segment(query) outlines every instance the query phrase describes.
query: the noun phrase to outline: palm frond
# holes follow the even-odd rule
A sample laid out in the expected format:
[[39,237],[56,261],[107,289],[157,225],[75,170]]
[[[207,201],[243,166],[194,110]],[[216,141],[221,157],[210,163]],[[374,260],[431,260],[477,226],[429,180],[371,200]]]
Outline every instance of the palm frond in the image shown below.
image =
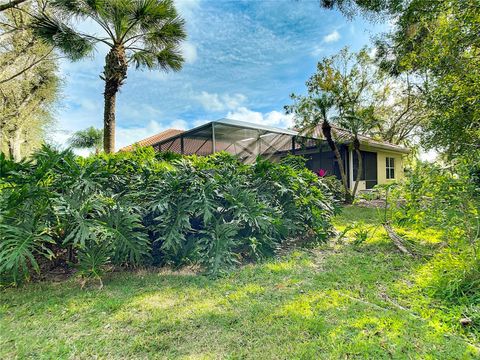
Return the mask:
[[73,60],[78,60],[88,55],[94,50],[95,38],[88,38],[76,31],[66,23],[61,20],[61,18],[55,15],[50,15],[43,13],[36,16],[32,24],[32,27],[35,34],[46,42],[61,50],[66,56]]
[[84,0],[51,0],[51,5],[55,10],[60,11],[78,16],[86,16],[91,14],[92,8],[95,4],[100,2],[104,3],[106,1]]
[[139,50],[131,55],[130,61],[134,62],[137,69],[141,67],[146,67],[150,69],[156,68],[160,68],[164,71],[168,71],[170,70],[177,71],[181,70],[184,60],[181,52],[178,47],[169,45],[164,48],[163,50],[159,51],[144,49]]
[[139,50],[132,54],[130,60],[134,63],[136,68],[139,69],[137,68],[145,67],[150,69],[155,67],[156,59],[154,53],[147,51],[143,50]]
[[185,22],[181,17],[176,17],[163,22],[157,26],[156,25],[153,29],[149,29],[145,36],[145,45],[153,47],[157,49],[162,49],[166,46],[173,44],[178,44],[186,38],[186,33],[184,28]]
[[158,27],[167,20],[176,18],[178,15],[172,0],[138,0],[134,2],[134,8],[132,19],[138,22],[138,23],[145,33],[146,32],[151,31],[152,28]]
[[165,49],[155,54],[156,60],[156,65],[160,68],[166,71],[170,70],[177,71],[181,70],[184,60],[180,50],[175,46],[166,46]]
[[70,138],[68,142],[72,148],[83,149],[93,149],[98,150],[103,147],[103,129],[97,129],[93,127],[89,127],[89,128],[75,132]]

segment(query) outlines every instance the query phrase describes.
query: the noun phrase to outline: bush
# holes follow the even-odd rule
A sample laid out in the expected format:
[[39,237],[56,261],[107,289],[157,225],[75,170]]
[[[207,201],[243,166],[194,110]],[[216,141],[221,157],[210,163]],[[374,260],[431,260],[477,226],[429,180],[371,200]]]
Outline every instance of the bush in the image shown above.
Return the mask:
[[78,274],[85,278],[100,278],[108,264],[120,266],[200,264],[209,272],[215,274],[243,261],[271,256],[284,240],[295,237],[303,237],[315,242],[324,241],[331,231],[330,218],[333,212],[333,202],[325,186],[316,175],[304,168],[274,163],[260,159],[253,165],[245,165],[225,152],[205,157],[182,157],[175,154],[157,153],[147,148],[138,148],[134,152],[95,156],[85,159],[77,157],[70,151],[57,151],[44,146],[31,160],[17,163],[0,156],[0,225],[3,230],[0,236],[0,276],[16,283],[42,271],[39,260],[49,264],[68,253],[69,262],[78,269]]
[[465,302],[477,303],[479,300],[480,284],[480,187],[476,177],[478,165],[458,158],[457,162],[447,167],[442,167],[436,164],[420,163],[413,169],[404,183],[392,189],[390,198],[391,212],[393,220],[402,225],[414,226],[419,228],[432,227],[439,229],[444,235],[444,240],[447,247],[443,249],[431,259],[420,273],[417,282],[430,294],[448,301],[457,301],[462,298]]
[[475,252],[478,248],[478,236],[480,209],[480,189],[471,174],[472,165],[461,163],[445,168],[435,164],[420,163],[414,168],[401,186],[394,187],[391,193],[391,202],[393,219],[402,224],[412,224],[424,227],[429,226],[438,227],[446,230],[453,239],[459,238],[465,240]]

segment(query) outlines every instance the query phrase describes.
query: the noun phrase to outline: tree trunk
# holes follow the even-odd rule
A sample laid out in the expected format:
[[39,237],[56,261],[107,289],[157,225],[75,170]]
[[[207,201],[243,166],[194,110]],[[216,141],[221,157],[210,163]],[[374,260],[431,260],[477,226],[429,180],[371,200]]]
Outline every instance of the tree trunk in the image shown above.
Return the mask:
[[106,62],[102,78],[105,82],[104,103],[104,151],[107,153],[111,153],[115,151],[115,115],[116,95],[127,76],[128,65],[124,47],[120,45],[115,45],[109,52],[106,57]]
[[353,199],[348,186],[347,178],[341,155],[332,137],[331,130],[331,126],[329,122],[325,120],[322,124],[322,132],[328,144],[335,155],[340,169],[341,179],[345,189],[345,203],[349,204],[352,203]]
[[360,179],[361,181],[363,165],[363,161],[360,150],[360,143],[357,136],[356,135],[353,143],[355,152],[356,152],[357,157],[358,161],[357,174],[354,187],[352,194],[352,198],[356,198],[355,197]]
[[21,137],[21,130],[17,128],[15,130],[9,131],[8,147],[9,151],[10,158],[17,162],[21,160],[21,142],[22,144]]
[[118,91],[118,87],[116,88],[107,82],[106,83],[105,87],[104,102],[105,100],[104,109],[104,149],[105,153],[113,153],[115,150],[115,116],[116,94]]

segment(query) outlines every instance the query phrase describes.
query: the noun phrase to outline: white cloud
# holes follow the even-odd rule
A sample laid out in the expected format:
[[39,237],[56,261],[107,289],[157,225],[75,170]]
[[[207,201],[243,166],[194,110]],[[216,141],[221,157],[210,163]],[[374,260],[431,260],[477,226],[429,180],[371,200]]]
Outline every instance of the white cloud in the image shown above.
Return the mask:
[[327,35],[323,37],[323,42],[328,43],[334,42],[338,41],[341,37],[340,33],[336,30],[334,30],[334,31]]
[[373,47],[369,50],[368,54],[371,58],[375,58],[375,56],[376,56],[378,52],[378,48],[377,47]]
[[187,20],[195,15],[195,11],[199,9],[200,5],[200,0],[175,0],[175,6],[180,14],[184,17],[188,19]]
[[247,98],[242,94],[237,93],[233,95],[226,94],[220,95],[216,93],[209,93],[203,90],[200,95],[193,96],[197,101],[201,103],[205,110],[210,111],[218,111],[231,110],[235,109],[241,105],[245,102]]
[[[154,120],[150,120],[146,126],[130,127],[125,127],[117,126],[116,131],[116,150],[139,141],[146,138],[171,128],[183,130],[187,129],[189,127],[186,121],[178,119],[166,124],[160,123]],[[53,130],[48,137],[48,142],[61,148],[66,148],[69,139],[74,131],[62,130]],[[74,150],[76,154],[83,156],[87,156],[92,152],[85,149]]]
[[[155,105],[144,103],[138,103],[134,106],[128,105],[125,101],[118,103],[116,110],[116,115],[117,123],[125,119],[129,119],[130,122],[140,123],[161,118],[166,118],[162,111],[158,109]],[[101,117],[102,121],[103,121],[103,116]]]
[[[46,142],[50,144],[61,149],[63,149],[67,148],[67,143],[73,132],[69,132],[64,130],[54,130],[47,134]],[[78,155],[85,157],[86,157],[92,152],[86,149],[75,149],[74,152]]]
[[234,111],[229,111],[226,116],[226,117],[230,119],[243,121],[269,126],[277,127],[286,129],[287,128],[291,128],[293,124],[293,114],[287,115],[281,112],[275,110],[270,112],[264,113],[253,111],[245,107],[240,107]]
[[194,121],[193,122],[193,127],[197,127],[205,124],[213,120],[203,119],[199,119]]
[[323,53],[325,49],[323,47],[319,46],[315,46],[313,50],[312,49],[311,54],[313,57],[317,57],[319,56]]
[[123,127],[118,127],[116,131],[116,148],[117,150],[125,146],[127,146],[168,129],[173,128],[183,130],[187,128],[187,122],[183,120],[178,119],[173,121],[168,124],[162,124],[152,119],[146,126],[140,127],[131,127],[127,128]]
[[180,47],[181,47],[182,53],[186,63],[190,64],[194,63],[197,59],[197,49],[195,45],[192,43],[187,41],[182,43]]

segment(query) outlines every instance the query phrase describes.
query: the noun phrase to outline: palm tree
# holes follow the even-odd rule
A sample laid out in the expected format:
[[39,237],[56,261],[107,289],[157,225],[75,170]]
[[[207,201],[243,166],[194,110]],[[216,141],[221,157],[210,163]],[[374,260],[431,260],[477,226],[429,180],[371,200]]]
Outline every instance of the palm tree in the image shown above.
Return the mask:
[[362,154],[360,148],[359,134],[366,133],[372,129],[374,125],[373,108],[363,108],[355,111],[352,109],[335,118],[335,121],[339,126],[348,131],[351,135],[351,137],[353,148],[357,157],[357,166],[356,168],[357,172],[353,190],[351,191],[352,198],[355,198],[359,183],[363,175],[363,163]]
[[345,190],[345,202],[350,203],[354,200],[347,181],[347,177],[342,157],[332,135],[332,129],[328,114],[330,110],[334,105],[333,97],[325,93],[321,93],[316,96],[297,96],[292,93],[291,97],[294,101],[293,105],[284,107],[288,113],[295,113],[296,125],[299,129],[303,130],[306,135],[311,135],[313,130],[321,124],[322,133],[330,148],[336,157],[339,168],[342,183]]
[[[108,46],[110,52],[106,55],[104,70],[101,77],[105,82],[104,101],[104,150],[108,153],[115,151],[115,113],[116,95],[127,77],[127,71],[130,64],[134,63],[136,68],[145,67],[149,69],[155,69],[179,71],[184,61],[178,46],[186,37],[183,19],[179,17],[172,0],[51,0],[52,9],[50,13],[37,14],[34,26],[36,34],[59,49],[67,56],[73,60],[79,59],[91,54],[97,44],[102,43]],[[98,34],[93,31],[86,33],[75,28],[78,19],[94,21],[102,30],[102,34]]]
[[104,141],[103,137],[104,133],[102,129],[97,129],[93,127],[89,127],[89,128],[75,132],[70,138],[68,142],[72,148],[77,149],[85,149],[94,150],[96,155],[98,155],[102,149]]

